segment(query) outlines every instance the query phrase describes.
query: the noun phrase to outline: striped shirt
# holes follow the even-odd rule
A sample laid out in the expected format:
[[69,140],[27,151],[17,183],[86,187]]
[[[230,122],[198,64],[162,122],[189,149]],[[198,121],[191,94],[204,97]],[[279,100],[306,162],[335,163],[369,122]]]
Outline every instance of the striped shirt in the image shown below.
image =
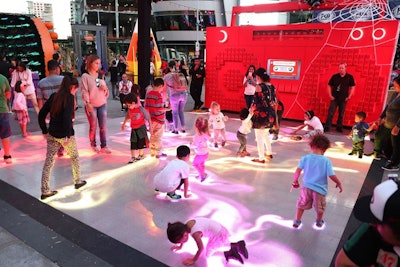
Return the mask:
[[149,112],[151,121],[161,124],[165,124],[165,113],[163,100],[162,96],[159,91],[151,90],[146,94],[144,106],[148,111]]
[[64,77],[65,76],[57,75],[49,75],[49,76],[40,80],[38,84],[37,98],[40,99],[47,100],[53,93],[57,92],[61,84]]

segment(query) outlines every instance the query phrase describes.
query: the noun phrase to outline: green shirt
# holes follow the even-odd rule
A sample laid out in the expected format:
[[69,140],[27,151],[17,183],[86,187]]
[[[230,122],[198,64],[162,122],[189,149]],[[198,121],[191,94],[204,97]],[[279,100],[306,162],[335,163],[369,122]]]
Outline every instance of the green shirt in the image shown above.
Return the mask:
[[7,113],[9,112],[9,108],[7,102],[6,92],[10,92],[10,86],[7,78],[4,76],[0,74],[0,113]]

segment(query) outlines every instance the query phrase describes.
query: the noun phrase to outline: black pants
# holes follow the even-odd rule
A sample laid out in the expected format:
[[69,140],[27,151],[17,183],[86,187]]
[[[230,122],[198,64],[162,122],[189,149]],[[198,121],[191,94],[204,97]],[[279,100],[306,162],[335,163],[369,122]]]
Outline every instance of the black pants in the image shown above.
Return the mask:
[[202,103],[201,99],[202,89],[202,82],[201,84],[195,83],[192,81],[190,88],[190,93],[195,103],[194,104],[194,109],[199,109],[203,103]]

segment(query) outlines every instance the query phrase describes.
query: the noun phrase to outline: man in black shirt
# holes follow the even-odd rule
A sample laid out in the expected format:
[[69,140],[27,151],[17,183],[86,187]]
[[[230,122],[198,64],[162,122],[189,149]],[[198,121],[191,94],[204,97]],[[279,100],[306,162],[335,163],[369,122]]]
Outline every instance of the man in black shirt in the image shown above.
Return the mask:
[[194,65],[190,68],[189,73],[191,76],[190,93],[195,103],[194,104],[194,110],[199,110],[203,104],[201,100],[202,89],[203,83],[205,76],[205,70],[203,66],[201,66],[201,62],[199,58],[195,58],[194,61]]
[[354,79],[352,75],[347,73],[347,63],[339,63],[339,73],[333,75],[328,83],[328,94],[331,99],[327,117],[324,129],[325,133],[329,131],[332,124],[332,120],[336,110],[338,107],[338,118],[336,126],[336,130],[339,132],[342,132],[343,124],[342,126],[346,105],[348,100],[353,96],[355,87],[355,83]]

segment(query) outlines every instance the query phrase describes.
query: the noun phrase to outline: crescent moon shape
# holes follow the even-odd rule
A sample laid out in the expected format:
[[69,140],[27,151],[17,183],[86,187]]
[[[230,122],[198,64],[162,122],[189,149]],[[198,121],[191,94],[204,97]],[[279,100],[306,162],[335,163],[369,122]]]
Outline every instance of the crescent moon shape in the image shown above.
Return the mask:
[[220,30],[220,31],[223,35],[223,37],[220,41],[219,39],[219,43],[223,43],[227,41],[228,37],[228,33],[224,30]]

